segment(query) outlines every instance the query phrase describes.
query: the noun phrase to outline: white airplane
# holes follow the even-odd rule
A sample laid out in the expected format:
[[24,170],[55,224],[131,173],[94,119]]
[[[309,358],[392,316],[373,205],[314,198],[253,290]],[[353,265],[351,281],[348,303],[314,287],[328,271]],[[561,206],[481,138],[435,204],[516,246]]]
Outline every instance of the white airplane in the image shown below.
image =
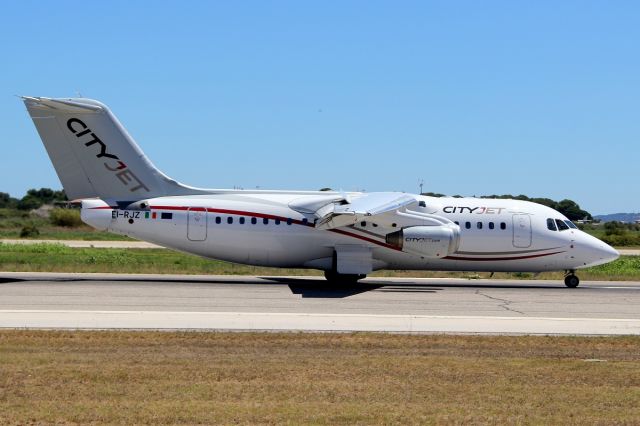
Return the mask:
[[565,283],[569,288],[578,286],[577,269],[603,264],[618,259],[619,253],[607,244],[581,231],[562,214],[546,206],[518,200],[463,198],[439,198],[395,192],[343,193],[336,192],[202,189],[184,185],[166,176],[151,163],[106,105],[96,101],[82,98],[55,99],[38,97],[22,97],[68,197],[81,200],[81,219],[93,227],[205,257],[252,265],[323,270],[328,281],[353,282],[379,269],[511,272],[566,271]]

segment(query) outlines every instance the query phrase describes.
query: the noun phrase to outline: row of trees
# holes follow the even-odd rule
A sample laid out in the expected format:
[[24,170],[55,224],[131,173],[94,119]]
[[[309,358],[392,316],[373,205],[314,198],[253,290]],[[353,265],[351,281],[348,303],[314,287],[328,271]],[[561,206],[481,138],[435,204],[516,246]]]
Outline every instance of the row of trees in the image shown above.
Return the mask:
[[36,209],[45,204],[53,204],[56,202],[61,202],[68,201],[64,191],[58,191],[47,188],[41,188],[39,189],[32,189],[28,190],[26,195],[20,199],[11,197],[8,193],[0,192],[0,208],[16,208],[22,210],[31,210]]
[[[590,213],[580,208],[578,204],[572,200],[566,199],[560,201],[556,201],[548,198],[533,198],[523,195],[515,195],[506,194],[502,195],[493,195],[481,196],[477,198],[508,199],[513,199],[533,202],[547,206],[558,211],[564,215],[569,219],[573,221],[578,220],[592,220],[593,218]],[[446,196],[443,194],[429,192],[422,195],[441,197]],[[460,198],[463,196],[455,195],[456,198]]]

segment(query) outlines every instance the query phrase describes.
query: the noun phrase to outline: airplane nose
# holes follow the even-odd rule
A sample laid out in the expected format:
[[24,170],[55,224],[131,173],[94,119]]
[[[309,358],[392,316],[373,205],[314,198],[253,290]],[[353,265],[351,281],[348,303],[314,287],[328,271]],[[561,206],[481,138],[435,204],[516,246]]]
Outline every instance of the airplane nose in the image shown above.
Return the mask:
[[620,255],[618,251],[606,243],[588,234],[583,233],[583,237],[581,242],[584,247],[586,254],[584,262],[586,266],[595,266],[605,264],[618,259]]
[[615,260],[619,258],[620,256],[619,252],[615,249],[607,244],[603,242],[602,243],[602,247],[600,248],[601,254],[600,254],[602,258],[606,260],[606,262],[610,262]]

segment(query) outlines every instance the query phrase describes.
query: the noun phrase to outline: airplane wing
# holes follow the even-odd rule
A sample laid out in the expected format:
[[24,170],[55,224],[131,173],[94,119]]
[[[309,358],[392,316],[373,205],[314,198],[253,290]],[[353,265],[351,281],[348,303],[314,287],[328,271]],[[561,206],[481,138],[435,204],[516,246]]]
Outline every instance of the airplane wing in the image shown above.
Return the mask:
[[400,193],[382,192],[367,194],[340,204],[334,203],[326,206],[316,211],[319,219],[315,226],[320,229],[330,229],[356,223],[365,219],[365,218],[381,214],[398,209],[409,204],[417,202],[415,198],[409,195]]

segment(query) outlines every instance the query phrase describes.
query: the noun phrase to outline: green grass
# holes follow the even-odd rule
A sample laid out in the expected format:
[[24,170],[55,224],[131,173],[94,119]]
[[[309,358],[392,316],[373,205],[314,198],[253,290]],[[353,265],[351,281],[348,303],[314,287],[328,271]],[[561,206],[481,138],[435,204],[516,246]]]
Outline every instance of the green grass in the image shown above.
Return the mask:
[[[123,249],[101,248],[71,248],[58,244],[37,244],[29,245],[0,243],[0,271],[83,272],[153,273],[176,274],[245,275],[321,275],[320,271],[301,269],[286,269],[249,266],[214,260],[210,260],[165,249]],[[623,256],[614,262],[580,271],[579,276],[584,280],[640,280],[640,256]],[[443,277],[488,278],[488,273],[451,272],[429,271],[380,271],[370,275],[381,277],[389,276],[404,277]],[[497,273],[494,278],[534,278],[534,274]],[[542,273],[535,278],[561,280],[564,275],[560,272]]]
[[391,335],[387,334],[90,332],[18,331],[0,331],[0,424],[323,424],[637,424],[640,420],[640,337],[570,337]]
[[0,244],[0,270],[5,271],[66,272],[99,272],[138,273],[190,274],[253,275],[307,275],[320,274],[316,271],[297,269],[282,269],[255,267],[214,260],[210,260],[165,249],[125,249],[103,248],[70,248],[60,244],[39,243],[35,244]]

